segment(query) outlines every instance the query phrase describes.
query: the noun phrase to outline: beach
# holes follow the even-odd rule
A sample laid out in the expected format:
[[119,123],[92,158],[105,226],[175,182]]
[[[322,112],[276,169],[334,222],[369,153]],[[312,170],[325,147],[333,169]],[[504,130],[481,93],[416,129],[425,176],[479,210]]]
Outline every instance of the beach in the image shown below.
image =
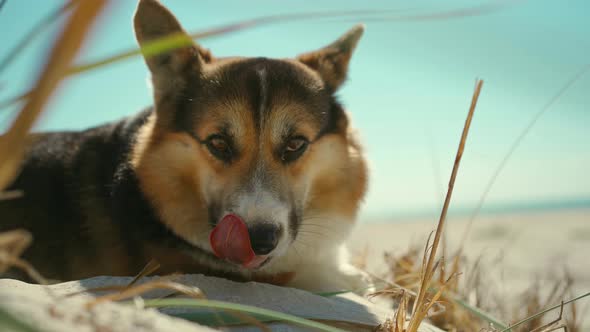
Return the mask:
[[[482,215],[477,217],[467,238],[463,251],[468,263],[464,265],[467,269],[478,260],[488,280],[493,280],[495,292],[499,292],[508,299],[514,296],[519,296],[530,287],[541,287],[540,295],[548,294],[554,282],[565,281],[566,272],[574,281],[572,295],[575,296],[590,291],[590,208],[574,209],[546,211],[498,213]],[[406,253],[410,247],[416,247],[422,252],[429,234],[435,229],[438,218],[434,217],[430,220],[418,218],[388,222],[360,222],[350,238],[349,246],[356,257],[362,256],[366,258],[367,270],[381,276],[387,269],[383,256],[386,251],[396,256]],[[445,238],[447,242],[447,257],[456,251],[461,241],[470,216],[448,216],[445,228]],[[581,299],[577,306],[580,316],[585,316],[590,306],[590,299]],[[585,320],[583,329],[590,329],[590,320]],[[551,317],[557,316],[557,311]]]

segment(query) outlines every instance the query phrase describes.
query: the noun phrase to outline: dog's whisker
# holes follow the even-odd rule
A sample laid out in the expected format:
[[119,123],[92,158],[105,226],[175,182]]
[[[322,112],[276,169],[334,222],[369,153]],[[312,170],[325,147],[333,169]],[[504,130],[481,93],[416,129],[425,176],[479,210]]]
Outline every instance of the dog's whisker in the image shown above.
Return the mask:
[[299,261],[303,260],[303,257],[297,248],[297,247],[296,243],[293,243],[291,244],[294,252],[297,256],[297,258]]

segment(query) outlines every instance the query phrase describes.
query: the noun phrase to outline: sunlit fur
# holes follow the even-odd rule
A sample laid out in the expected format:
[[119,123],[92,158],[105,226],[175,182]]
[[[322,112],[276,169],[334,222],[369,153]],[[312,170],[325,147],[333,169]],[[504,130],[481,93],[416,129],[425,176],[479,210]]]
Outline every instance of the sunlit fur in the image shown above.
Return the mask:
[[[232,263],[219,261],[195,253],[194,258],[204,264],[250,277],[260,273],[271,274],[295,272],[291,285],[312,289],[324,289],[336,286],[362,286],[361,276],[346,265],[346,253],[343,245],[353,225],[367,185],[367,169],[361,147],[350,126],[346,112],[331,109],[341,107],[331,95],[344,79],[350,55],[360,36],[357,31],[353,38],[348,35],[326,49],[310,53],[293,60],[248,59],[240,58],[216,59],[197,45],[176,51],[162,61],[158,58],[146,60],[152,72],[156,110],[154,115],[139,132],[131,161],[143,192],[155,208],[160,219],[178,236],[200,249],[210,252],[209,235],[216,222],[229,213],[238,214],[249,226],[256,223],[275,223],[283,229],[279,244],[270,254],[270,262],[254,272]],[[141,1],[135,23],[139,43],[165,33],[179,32],[180,26],[169,13],[155,1]],[[231,137],[238,157],[230,163],[218,160],[202,142],[208,137],[222,131]],[[288,135],[303,136],[310,141],[307,150],[294,162],[285,164],[277,154]],[[183,131],[172,125],[179,104],[185,108]],[[153,32],[152,24],[158,16],[162,23],[151,36],[144,31]],[[327,275],[344,275],[342,285]],[[151,21],[142,22],[142,15],[150,17]],[[189,91],[192,86],[198,86],[198,91]],[[186,71],[198,72],[197,78]],[[280,75],[277,71],[290,73]]]

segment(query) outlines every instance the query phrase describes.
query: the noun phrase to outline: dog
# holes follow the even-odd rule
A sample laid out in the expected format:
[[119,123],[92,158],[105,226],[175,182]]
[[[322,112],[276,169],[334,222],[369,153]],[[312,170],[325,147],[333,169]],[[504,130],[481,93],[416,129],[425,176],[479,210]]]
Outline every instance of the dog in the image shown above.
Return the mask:
[[[154,106],[119,121],[80,131],[31,134],[20,174],[8,189],[25,192],[22,198],[0,201],[1,231],[24,227],[34,235],[34,242],[23,256],[45,276],[55,280],[70,280],[102,275],[126,276],[137,274],[151,259],[161,263],[159,273],[199,273],[242,281],[258,281],[316,291],[361,290],[371,286],[366,274],[350,265],[344,243],[354,223],[367,188],[367,162],[348,115],[335,95],[345,80],[351,56],[365,28],[359,24],[327,47],[289,59],[249,58],[240,57],[218,58],[196,43],[160,54],[143,56],[151,75]],[[173,14],[157,0],[139,0],[134,19],[134,29],[139,46],[168,35],[188,36]],[[24,281],[25,276],[10,272]]]

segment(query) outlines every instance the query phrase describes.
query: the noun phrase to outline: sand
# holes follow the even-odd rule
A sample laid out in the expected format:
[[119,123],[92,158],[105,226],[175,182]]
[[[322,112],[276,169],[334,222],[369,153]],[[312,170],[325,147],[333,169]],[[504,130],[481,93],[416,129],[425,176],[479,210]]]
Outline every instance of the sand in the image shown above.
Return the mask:
[[[56,284],[46,287],[33,285],[10,279],[0,279],[0,308],[24,320],[32,326],[43,331],[75,332],[94,331],[136,331],[157,332],[172,331],[205,332],[214,330],[157,312],[153,309],[141,309],[141,302],[136,301],[134,305],[120,303],[106,302],[91,309],[85,307],[95,293],[91,292],[70,297],[66,295],[108,286],[126,286],[134,279],[131,277],[95,277],[87,279]],[[237,303],[280,312],[317,321],[332,322],[338,321],[343,329],[358,331],[371,331],[378,325],[394,314],[390,308],[377,305],[358,295],[349,293],[326,297],[295,289],[259,283],[243,283],[230,281],[225,279],[198,275],[180,275],[172,279],[176,282],[189,287],[198,287],[211,300]],[[173,315],[188,314],[209,314],[210,319],[219,319],[221,316],[211,316],[209,311],[203,308],[163,308],[163,312]],[[310,327],[304,327],[278,322],[266,322],[267,327],[272,331],[293,332],[310,331]],[[162,298],[175,292],[169,289],[159,289],[141,295],[146,299]],[[259,331],[258,327],[239,326],[223,328],[223,330],[244,332]],[[418,332],[441,332],[441,330],[423,323]],[[158,277],[144,277],[137,284],[147,283],[153,280],[162,280]]]
[[[564,270],[568,271],[575,281],[573,291],[577,295],[590,291],[590,209],[578,209],[574,210],[562,210],[482,215],[478,217],[466,242],[465,253],[469,260],[474,261],[481,256],[487,262],[486,267],[487,275],[499,282],[500,291],[515,295],[534,285],[536,280],[541,280],[544,287],[558,280],[563,280]],[[368,268],[371,272],[380,273],[384,271],[383,251],[388,251],[394,254],[406,253],[408,247],[413,245],[423,248],[428,234],[436,228],[437,217],[430,220],[412,220],[389,222],[361,222],[352,234],[349,245],[354,252],[359,253],[368,250]],[[449,216],[446,226],[446,236],[450,249],[456,248],[460,242],[469,216],[457,217]],[[590,298],[579,301],[578,308],[588,309],[580,314],[590,314]],[[590,330],[590,318],[584,321],[584,329]]]

